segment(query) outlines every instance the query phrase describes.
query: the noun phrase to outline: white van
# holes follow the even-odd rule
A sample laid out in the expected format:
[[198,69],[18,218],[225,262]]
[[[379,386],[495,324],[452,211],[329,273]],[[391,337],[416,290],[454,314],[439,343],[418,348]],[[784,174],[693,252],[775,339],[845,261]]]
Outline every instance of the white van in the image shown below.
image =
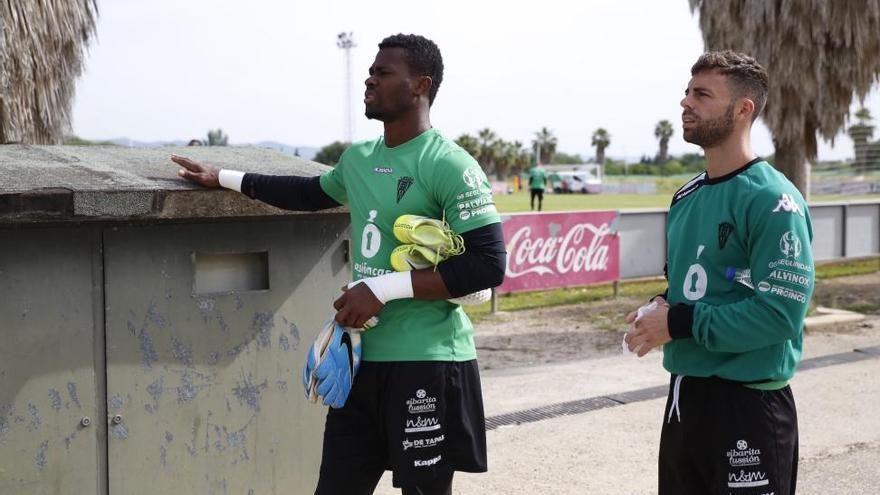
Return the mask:
[[601,193],[602,186],[601,167],[597,164],[583,164],[572,166],[575,170],[569,170],[550,172],[549,176],[554,192],[559,193]]

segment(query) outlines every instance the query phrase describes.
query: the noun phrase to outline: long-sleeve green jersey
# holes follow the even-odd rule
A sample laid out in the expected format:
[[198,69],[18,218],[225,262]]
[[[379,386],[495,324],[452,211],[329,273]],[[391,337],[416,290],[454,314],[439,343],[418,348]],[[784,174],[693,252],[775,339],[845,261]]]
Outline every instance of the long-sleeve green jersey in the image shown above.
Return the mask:
[[[320,184],[325,193],[339,203],[348,205],[351,213],[353,280],[391,273],[390,253],[402,243],[393,235],[393,224],[400,215],[411,214],[446,220],[455,232],[464,233],[499,221],[488,179],[478,164],[468,153],[433,128],[394,148],[387,147],[383,138],[354,144],[345,152],[333,170],[321,176]],[[407,298],[389,301],[378,314],[379,325],[362,334],[362,357],[364,361],[464,361],[476,358],[472,323],[460,306],[441,300],[421,300]]]
[[785,177],[764,160],[756,159],[724,177],[708,178],[705,172],[689,182],[676,193],[669,211],[667,229],[667,267],[670,332],[674,339],[664,346],[664,368],[675,374],[704,377],[712,376],[749,383],[784,382],[792,377],[801,357],[803,341],[803,323],[814,286],[814,264],[811,250],[812,230],[809,212],[801,194]]

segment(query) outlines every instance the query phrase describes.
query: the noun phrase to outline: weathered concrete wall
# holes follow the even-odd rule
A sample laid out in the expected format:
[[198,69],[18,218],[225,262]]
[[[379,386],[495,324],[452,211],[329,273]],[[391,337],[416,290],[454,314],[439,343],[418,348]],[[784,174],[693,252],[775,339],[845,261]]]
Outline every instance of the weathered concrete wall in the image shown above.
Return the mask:
[[[154,494],[158,493],[257,494],[309,493],[314,489],[319,465],[325,408],[305,402],[299,380],[305,349],[325,320],[333,314],[331,303],[350,277],[347,250],[349,216],[341,209],[315,214],[283,212],[228,191],[199,189],[175,177],[177,168],[167,160],[171,150],[131,150],[116,148],[0,146],[0,494]],[[261,150],[187,148],[173,151],[231,168],[281,174],[315,175],[326,167]],[[211,291],[197,290],[196,278],[210,271]],[[198,264],[211,255],[233,260],[227,263]],[[240,288],[241,281],[258,281],[266,286]]]
[[286,215],[293,214],[253,201],[241,194],[223,190],[206,190],[177,177],[178,166],[170,161],[170,154],[175,153],[224,168],[272,174],[313,176],[325,172],[328,167],[277,152],[258,148],[203,147],[137,149],[109,146],[44,146],[0,145],[0,223],[29,223],[53,221],[100,221],[182,219],[210,219]]

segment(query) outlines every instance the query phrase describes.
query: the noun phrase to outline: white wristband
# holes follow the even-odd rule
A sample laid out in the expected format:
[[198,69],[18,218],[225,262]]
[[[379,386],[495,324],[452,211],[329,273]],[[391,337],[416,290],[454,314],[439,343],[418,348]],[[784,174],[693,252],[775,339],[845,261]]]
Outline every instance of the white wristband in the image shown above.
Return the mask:
[[241,186],[245,172],[222,169],[218,175],[219,182],[222,187],[236,191],[241,193]]
[[361,282],[368,286],[378,300],[384,304],[392,300],[407,298],[413,298],[413,290],[410,270],[405,272],[395,272],[382,275],[375,277],[366,278],[349,284],[349,288]]

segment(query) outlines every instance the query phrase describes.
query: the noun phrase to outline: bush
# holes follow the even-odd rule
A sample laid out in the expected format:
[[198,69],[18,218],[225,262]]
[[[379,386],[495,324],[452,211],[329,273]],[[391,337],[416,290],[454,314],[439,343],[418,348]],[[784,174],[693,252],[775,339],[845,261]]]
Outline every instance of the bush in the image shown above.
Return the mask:
[[657,173],[659,168],[654,165],[647,163],[641,163],[637,164],[633,164],[628,167],[628,173],[634,175],[653,175]]
[[611,163],[605,164],[605,175],[624,175],[624,166],[621,164]]
[[669,160],[660,167],[660,175],[667,176],[681,174],[685,172],[686,170],[683,164],[676,160]]

